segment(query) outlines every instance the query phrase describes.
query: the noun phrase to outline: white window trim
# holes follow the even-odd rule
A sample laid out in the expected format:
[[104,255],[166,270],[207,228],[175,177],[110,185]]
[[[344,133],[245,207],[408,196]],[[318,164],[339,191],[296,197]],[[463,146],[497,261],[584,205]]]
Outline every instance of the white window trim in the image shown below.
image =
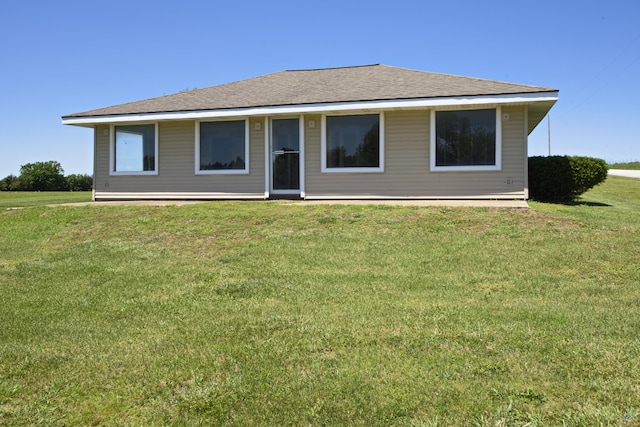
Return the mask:
[[441,111],[453,111],[476,110],[483,108],[477,108],[442,109],[432,109],[430,115],[430,170],[433,172],[452,172],[475,171],[502,171],[502,117],[500,105],[494,107],[488,107],[485,109],[495,108],[496,112],[496,133],[495,156],[495,165],[463,166],[436,166],[436,112]]
[[299,117],[299,136],[300,140],[299,147],[299,161],[300,159],[299,172],[300,175],[299,180],[299,184],[300,196],[303,200],[306,196],[305,185],[305,117],[301,114]]
[[327,115],[323,114],[321,117],[321,173],[380,173],[384,172],[385,144],[385,119],[384,112],[372,111],[374,112],[360,113],[353,112],[347,113],[328,114],[331,116],[345,116],[379,114],[379,167],[336,167],[330,168],[326,166],[327,162],[327,155],[326,151],[327,147],[327,126],[326,121]]
[[[109,176],[149,176],[158,175],[159,153],[159,127],[158,122],[134,122],[136,123],[116,124],[110,124],[110,149]],[[154,171],[116,171],[115,146],[115,141],[116,135],[115,128],[118,126],[125,126],[148,125],[153,123],[154,127]]]
[[270,126],[270,118],[266,115],[263,122],[264,138],[264,157],[265,155],[264,181],[265,185],[264,198],[267,199],[270,197],[271,181],[271,168],[270,164],[271,160],[271,144],[270,137],[271,133]]
[[[249,169],[250,159],[249,155],[250,149],[250,126],[248,118],[233,118],[214,120],[195,120],[195,175],[228,175],[249,174]],[[234,121],[238,121],[243,120],[245,124],[245,169],[233,169],[211,170],[200,170],[200,124],[210,122]]]

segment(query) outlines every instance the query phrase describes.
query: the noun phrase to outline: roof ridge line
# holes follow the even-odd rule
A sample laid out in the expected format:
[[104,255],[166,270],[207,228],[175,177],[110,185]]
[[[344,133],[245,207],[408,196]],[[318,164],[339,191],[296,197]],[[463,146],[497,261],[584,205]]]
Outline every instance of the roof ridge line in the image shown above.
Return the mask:
[[286,72],[313,71],[332,70],[338,69],[359,68],[378,66],[382,65],[383,64],[376,63],[374,64],[355,65],[351,66],[331,67],[321,68],[299,69],[293,69],[283,70]]

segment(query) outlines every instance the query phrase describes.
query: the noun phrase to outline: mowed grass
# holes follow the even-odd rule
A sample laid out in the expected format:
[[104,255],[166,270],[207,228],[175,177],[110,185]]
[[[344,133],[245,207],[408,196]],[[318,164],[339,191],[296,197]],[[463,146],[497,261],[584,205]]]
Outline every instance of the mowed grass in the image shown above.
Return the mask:
[[609,168],[614,169],[635,170],[640,170],[640,161],[632,161],[630,162],[626,162],[614,163],[609,165]]
[[130,206],[38,207],[0,212],[0,425],[349,425],[384,426],[639,425],[640,402],[640,180],[611,177],[574,206],[533,203],[529,210],[363,206],[312,206],[281,202],[220,202],[168,207]]
[[42,205],[81,202],[86,202],[91,201],[91,192],[71,192],[67,191],[63,192],[6,192],[0,191],[0,209],[16,207],[37,206]]

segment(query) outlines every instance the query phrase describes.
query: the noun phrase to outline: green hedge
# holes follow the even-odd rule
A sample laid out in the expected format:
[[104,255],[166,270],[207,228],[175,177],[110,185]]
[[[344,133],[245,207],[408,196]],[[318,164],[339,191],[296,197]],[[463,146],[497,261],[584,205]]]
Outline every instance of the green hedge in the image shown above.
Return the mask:
[[588,190],[606,180],[608,169],[607,163],[603,159],[581,156],[537,156],[529,158],[529,183],[530,197],[535,200],[548,201],[571,201]]

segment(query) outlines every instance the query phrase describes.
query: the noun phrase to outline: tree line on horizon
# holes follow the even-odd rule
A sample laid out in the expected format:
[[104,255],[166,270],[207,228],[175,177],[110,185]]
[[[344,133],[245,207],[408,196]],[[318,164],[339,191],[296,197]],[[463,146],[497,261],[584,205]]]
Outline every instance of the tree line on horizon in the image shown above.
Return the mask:
[[20,167],[20,174],[17,176],[11,174],[0,180],[0,191],[91,191],[93,183],[93,177],[86,174],[72,174],[65,176],[64,171],[60,163],[56,161],[40,162],[28,163]]

